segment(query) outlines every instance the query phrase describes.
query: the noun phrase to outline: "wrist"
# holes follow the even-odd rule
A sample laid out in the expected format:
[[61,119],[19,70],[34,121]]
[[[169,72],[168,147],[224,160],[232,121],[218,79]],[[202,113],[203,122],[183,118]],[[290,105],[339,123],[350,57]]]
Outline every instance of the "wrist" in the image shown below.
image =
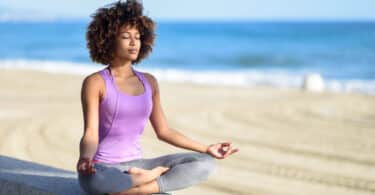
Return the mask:
[[92,159],[88,157],[80,157],[78,161],[80,162],[83,161],[89,161]]
[[211,145],[206,145],[204,151],[204,153],[208,153],[209,151],[209,149]]

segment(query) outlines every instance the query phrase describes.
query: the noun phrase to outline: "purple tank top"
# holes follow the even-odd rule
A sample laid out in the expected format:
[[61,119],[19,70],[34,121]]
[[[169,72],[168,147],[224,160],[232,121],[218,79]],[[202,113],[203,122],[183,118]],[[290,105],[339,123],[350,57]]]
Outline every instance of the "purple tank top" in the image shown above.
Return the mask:
[[140,137],[148,120],[152,110],[152,88],[142,73],[137,71],[132,67],[133,71],[143,85],[144,91],[142,94],[134,96],[126,94],[118,89],[107,66],[106,68],[100,71],[100,73],[105,82],[106,90],[104,97],[99,106],[99,142],[98,147],[93,159],[95,161],[107,163],[118,163],[142,158],[143,154],[140,144]]

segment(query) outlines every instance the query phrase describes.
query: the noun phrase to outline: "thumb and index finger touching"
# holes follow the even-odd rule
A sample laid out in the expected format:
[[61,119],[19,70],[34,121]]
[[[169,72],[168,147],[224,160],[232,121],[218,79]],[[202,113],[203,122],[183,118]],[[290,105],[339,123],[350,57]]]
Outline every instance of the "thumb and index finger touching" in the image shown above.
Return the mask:
[[239,151],[239,149],[237,148],[233,148],[232,143],[230,142],[222,142],[220,143],[221,147],[226,148],[224,156],[224,158],[230,155]]

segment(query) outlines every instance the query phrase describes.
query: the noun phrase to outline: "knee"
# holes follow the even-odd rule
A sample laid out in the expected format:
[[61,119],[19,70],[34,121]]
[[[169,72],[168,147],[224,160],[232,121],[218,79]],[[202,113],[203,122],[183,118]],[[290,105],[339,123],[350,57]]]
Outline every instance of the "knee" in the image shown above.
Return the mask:
[[203,175],[207,177],[213,174],[216,170],[216,159],[210,155],[205,153],[202,153],[201,157],[199,161],[200,161],[200,168],[202,172]]
[[88,176],[82,176],[78,174],[78,178],[79,184],[82,190],[89,194],[95,194],[95,185],[94,187],[91,183],[92,178]]
[[81,187],[86,193],[95,195],[96,194],[104,194],[110,192],[119,192],[123,190],[131,187],[131,179],[127,175],[122,173],[121,170],[104,166],[95,163],[96,173],[92,175],[82,175],[78,174],[79,183]]

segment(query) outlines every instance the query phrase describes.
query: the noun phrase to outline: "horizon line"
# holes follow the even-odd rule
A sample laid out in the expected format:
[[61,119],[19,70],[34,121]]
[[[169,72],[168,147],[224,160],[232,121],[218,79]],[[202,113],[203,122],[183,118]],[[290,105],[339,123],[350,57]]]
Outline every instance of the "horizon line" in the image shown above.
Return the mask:
[[[285,22],[287,23],[292,22],[301,23],[299,22],[314,23],[318,22],[321,23],[331,23],[335,22],[340,23],[348,23],[353,22],[366,23],[370,23],[375,22],[375,18],[373,19],[316,19],[290,19],[292,18],[284,19],[270,19],[266,18],[256,19],[253,18],[249,19],[250,18],[223,19],[219,18],[215,19],[211,19],[204,18],[200,19],[152,19],[157,23],[194,23],[227,22],[234,22],[232,23],[241,22],[258,22],[273,23],[271,22],[281,23]],[[0,23],[33,23],[46,22],[44,23],[53,22],[89,22],[91,19],[83,18],[60,18],[38,19],[16,19],[4,20],[0,18]]]

